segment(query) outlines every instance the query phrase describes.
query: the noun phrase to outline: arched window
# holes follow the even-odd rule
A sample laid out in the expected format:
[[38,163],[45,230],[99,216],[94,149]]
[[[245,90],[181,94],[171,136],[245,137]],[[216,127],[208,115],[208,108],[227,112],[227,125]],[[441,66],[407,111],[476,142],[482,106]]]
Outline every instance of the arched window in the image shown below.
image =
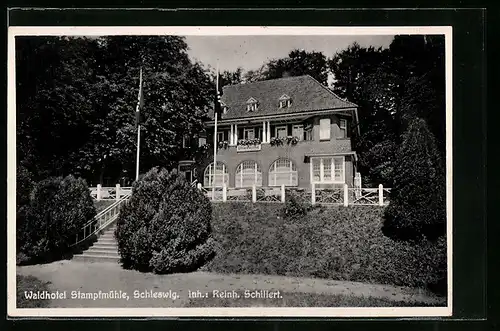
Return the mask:
[[214,164],[213,162],[205,168],[204,175],[204,187],[212,187],[214,183],[216,187],[221,187],[225,184],[228,185],[228,181],[229,177],[227,170],[227,168],[223,162],[217,161],[217,165],[214,172]]
[[296,166],[291,160],[287,159],[278,159],[270,166],[269,173],[269,186],[280,186],[284,184],[286,186],[298,186],[298,176]]
[[240,188],[243,187],[251,187],[254,185],[258,186],[262,186],[262,173],[259,165],[254,161],[242,161],[237,168],[235,176],[235,186]]

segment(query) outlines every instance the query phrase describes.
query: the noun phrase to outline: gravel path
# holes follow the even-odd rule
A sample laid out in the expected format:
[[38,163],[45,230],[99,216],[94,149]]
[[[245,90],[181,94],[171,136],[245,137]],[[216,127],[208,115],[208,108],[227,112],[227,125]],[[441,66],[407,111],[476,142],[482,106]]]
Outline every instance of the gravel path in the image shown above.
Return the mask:
[[[184,307],[189,300],[188,291],[198,292],[204,295],[213,296],[214,291],[236,291],[243,294],[245,290],[279,290],[283,292],[295,292],[335,294],[364,297],[373,297],[397,301],[418,302],[436,305],[445,305],[444,299],[436,297],[422,291],[415,289],[383,285],[309,278],[302,278],[260,275],[230,275],[205,272],[196,272],[185,274],[159,275],[122,269],[120,265],[109,262],[84,262],[67,260],[41,265],[17,267],[17,273],[23,275],[31,275],[49,283],[50,290],[54,292],[66,293],[66,298],[51,300],[50,308],[90,308],[163,307]],[[126,294],[128,298],[113,299],[109,298],[93,300],[94,299],[71,298],[72,294],[78,294],[78,291],[92,295],[100,291],[109,293],[111,291],[122,295]],[[165,298],[151,298],[154,293],[167,296]],[[133,295],[139,293],[139,297]]]

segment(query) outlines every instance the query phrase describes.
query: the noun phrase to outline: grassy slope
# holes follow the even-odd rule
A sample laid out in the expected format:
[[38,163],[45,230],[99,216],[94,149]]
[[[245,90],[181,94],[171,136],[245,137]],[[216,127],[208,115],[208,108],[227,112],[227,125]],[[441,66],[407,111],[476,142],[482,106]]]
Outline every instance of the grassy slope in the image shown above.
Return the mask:
[[313,293],[286,293],[281,293],[282,298],[245,298],[241,296],[237,299],[203,298],[192,299],[188,302],[187,307],[422,307],[429,306],[421,303],[396,301],[379,298],[350,296],[342,295],[332,295]]
[[48,300],[35,299],[27,299],[25,296],[25,291],[43,291],[48,290],[47,284],[32,276],[16,275],[17,287],[17,308],[43,308],[48,306],[49,302]]
[[295,220],[285,220],[280,216],[281,204],[258,204],[226,203],[213,205],[213,219],[214,234],[219,244],[216,257],[204,269],[217,272],[283,275],[303,277],[313,277],[417,287],[425,287],[430,283],[434,283],[445,275],[445,247],[430,243],[417,246],[395,242],[384,236],[381,231],[383,210],[376,207],[362,206],[327,208],[317,208],[301,219]]

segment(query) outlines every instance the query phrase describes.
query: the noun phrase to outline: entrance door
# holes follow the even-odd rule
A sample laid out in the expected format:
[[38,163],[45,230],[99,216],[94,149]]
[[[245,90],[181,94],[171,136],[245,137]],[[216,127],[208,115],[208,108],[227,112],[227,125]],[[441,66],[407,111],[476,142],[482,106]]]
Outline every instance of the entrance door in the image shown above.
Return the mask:
[[184,171],[184,174],[187,181],[191,182],[193,181],[192,176],[192,171],[190,170],[186,170],[188,171]]

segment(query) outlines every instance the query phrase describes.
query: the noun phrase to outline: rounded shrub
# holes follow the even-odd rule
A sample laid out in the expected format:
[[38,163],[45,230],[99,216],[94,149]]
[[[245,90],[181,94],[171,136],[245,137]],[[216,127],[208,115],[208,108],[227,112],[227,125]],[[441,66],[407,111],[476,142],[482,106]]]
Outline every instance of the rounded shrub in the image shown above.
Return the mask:
[[27,259],[35,261],[48,261],[62,257],[69,251],[69,247],[75,241],[75,236],[82,227],[97,214],[87,184],[83,179],[67,175],[64,179],[60,177],[43,180],[35,184],[27,207],[25,211],[25,221],[18,226],[20,253],[25,255]]
[[196,188],[191,186],[184,177],[175,171],[169,172],[163,169],[154,168],[134,184],[131,198],[122,208],[115,233],[118,243],[119,250],[124,267],[145,271],[152,271],[156,273],[188,272],[198,268],[214,256],[214,242],[212,238],[211,217],[212,211],[210,201]]

